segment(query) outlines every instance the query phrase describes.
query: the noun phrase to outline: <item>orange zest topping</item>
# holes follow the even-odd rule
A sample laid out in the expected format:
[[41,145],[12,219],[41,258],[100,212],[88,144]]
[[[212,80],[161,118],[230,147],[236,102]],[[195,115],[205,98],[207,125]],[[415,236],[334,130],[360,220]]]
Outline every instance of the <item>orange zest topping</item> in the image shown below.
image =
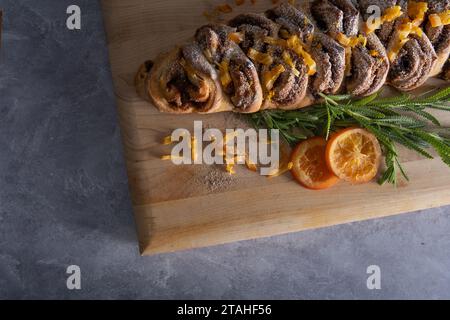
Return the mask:
[[446,10],[446,11],[436,14],[432,14],[429,16],[429,20],[431,25],[433,28],[442,26],[450,24],[450,10]]
[[299,46],[303,47],[303,43],[302,43],[297,35],[291,35],[286,41],[286,43],[287,47],[294,50],[295,49]]
[[395,61],[400,51],[403,47],[409,40],[410,39],[402,39],[397,42],[388,53],[388,57],[391,62]]
[[317,71],[317,65],[313,58],[312,57],[304,48],[298,36],[297,35],[293,35],[287,40],[286,41],[287,47],[291,49],[296,53],[303,58],[304,61],[308,68],[308,75],[314,75]]
[[380,145],[376,137],[371,133],[364,129],[358,128],[348,128],[333,135],[327,144],[325,157],[328,169],[341,179],[353,183],[363,183],[371,181],[377,174],[380,164],[382,155]]
[[362,35],[358,35],[357,39],[359,44],[360,44],[364,47],[366,47],[367,43],[367,38]]
[[232,7],[228,4],[223,4],[216,7],[216,8],[219,12],[224,13],[231,13],[233,11]]
[[276,81],[279,77],[285,70],[284,66],[280,64],[270,70],[263,73],[262,77],[263,83],[263,87],[268,91],[270,91],[273,87]]
[[300,72],[296,69],[296,63],[293,61],[291,56],[288,51],[283,51],[283,52],[282,56],[285,63],[288,64],[292,71],[295,76],[298,77],[300,76]]
[[414,33],[420,37],[422,37],[424,32],[421,28],[417,26],[413,26],[412,31],[412,33]]
[[230,175],[236,174],[236,172],[234,168],[235,168],[235,165],[233,164],[226,164],[225,169]]
[[300,143],[293,151],[291,155],[292,168],[291,172],[294,178],[302,185],[307,188],[315,190],[326,189],[336,184],[339,180],[327,167],[325,156],[326,152],[327,141],[321,137],[314,137]]
[[383,23],[386,22],[391,22],[402,16],[403,14],[401,6],[394,6],[386,9],[381,19]]
[[338,33],[336,39],[340,44],[346,47],[350,46],[350,38],[349,38],[345,35],[342,33]]
[[186,60],[182,59],[181,58],[180,63],[181,65],[185,71],[191,83],[198,85],[200,79],[199,78],[195,70]]
[[432,27],[435,28],[443,25],[442,21],[439,15],[437,14],[432,14],[429,16],[429,20]]
[[367,38],[362,35],[358,35],[357,37],[348,37],[344,34],[342,33],[338,33],[336,37],[336,39],[339,43],[345,47],[349,47],[353,48],[360,44],[365,47],[367,44]]
[[180,156],[164,155],[162,157],[161,155],[161,160],[169,160],[178,159],[182,159],[184,158]]
[[380,19],[375,19],[374,23],[365,22],[364,26],[364,30],[368,35],[376,30],[381,28],[382,24],[386,23],[387,22],[391,22],[402,16],[403,14],[401,6],[394,6],[386,9]]
[[260,52],[252,48],[250,48],[248,52],[248,57],[254,61],[265,65],[270,65],[273,63],[273,59],[269,54],[263,53]]
[[377,57],[381,54],[376,50],[371,50],[370,49],[369,54],[374,57]]
[[272,90],[270,91],[269,91],[266,98],[268,101],[272,101],[273,97],[275,96],[275,92]]
[[338,33],[336,37],[336,39],[339,43],[345,47],[345,59],[346,61],[345,66],[346,66],[345,70],[345,74],[346,76],[350,76],[351,75],[352,65],[352,48],[354,48],[359,45],[366,47],[367,43],[367,38],[362,35],[360,35],[352,37],[348,37],[344,34],[342,33]]
[[197,141],[195,137],[191,137],[190,145],[191,149],[191,153],[192,161],[195,161],[197,158],[197,150],[196,145],[197,147]]
[[382,20],[380,19],[375,19],[373,23],[369,23],[369,21],[365,22],[363,26],[363,31],[367,34],[373,33],[376,30],[380,29],[382,24]]
[[428,3],[424,2],[409,1],[408,6],[408,15],[412,20],[413,25],[418,26],[420,26],[424,20],[426,12],[428,11]]
[[229,72],[229,63],[227,60],[223,60],[219,65],[220,77],[220,79],[222,86],[226,88],[232,81],[231,76]]
[[167,136],[163,138],[162,144],[164,145],[168,145],[172,143],[173,141],[172,142],[172,138],[171,136]]
[[[294,36],[289,36],[287,40],[282,39],[278,39],[271,37],[264,37],[265,44],[266,43],[279,46],[293,50],[295,53],[303,58],[304,62],[308,68],[308,75],[314,75],[317,71],[317,67],[316,63],[312,57],[304,48],[304,44],[302,43],[297,35],[292,35]],[[286,60],[285,62],[289,64]]]
[[409,34],[416,34],[421,37],[423,34],[423,30],[410,21],[406,21],[399,26],[394,40],[395,41],[388,53],[389,60],[392,62],[394,61],[403,47],[409,40]]
[[240,32],[232,32],[234,33],[230,33],[228,37],[229,39],[237,44],[242,43],[240,42],[244,41],[244,34]]

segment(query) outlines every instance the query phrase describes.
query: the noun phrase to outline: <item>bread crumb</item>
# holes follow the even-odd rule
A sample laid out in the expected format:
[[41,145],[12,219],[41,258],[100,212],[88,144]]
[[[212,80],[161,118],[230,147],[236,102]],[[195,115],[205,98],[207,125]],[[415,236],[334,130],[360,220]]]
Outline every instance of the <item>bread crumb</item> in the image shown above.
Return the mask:
[[[228,189],[234,184],[235,180],[233,176],[226,172],[223,166],[210,166],[206,172],[201,172],[195,177],[195,183],[200,185],[204,185],[208,192],[212,192],[223,191]],[[201,171],[205,171],[203,170],[199,169]]]

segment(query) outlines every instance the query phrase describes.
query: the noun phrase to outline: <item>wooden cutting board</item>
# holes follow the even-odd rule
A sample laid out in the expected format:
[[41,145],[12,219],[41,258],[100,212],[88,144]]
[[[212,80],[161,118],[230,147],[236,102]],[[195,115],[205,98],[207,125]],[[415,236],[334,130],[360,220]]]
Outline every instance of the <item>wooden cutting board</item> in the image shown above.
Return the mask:
[[[151,105],[138,97],[133,86],[133,77],[141,63],[189,39],[197,28],[209,22],[203,13],[224,2],[205,0],[187,1],[183,0],[102,0],[103,10],[128,172],[129,181],[138,229],[140,249],[143,255],[187,249],[285,233],[386,216],[450,204],[450,170],[439,160],[427,160],[408,152],[403,152],[403,160],[412,180],[397,187],[387,186],[380,187],[375,182],[357,187],[341,182],[337,187],[323,191],[309,191],[296,184],[288,174],[281,177],[269,179],[243,168],[238,168],[237,175],[230,177],[223,168],[199,165],[175,166],[169,161],[160,160],[161,155],[170,153],[170,147],[161,145],[161,139],[177,128],[193,128],[193,120],[202,120],[205,126],[222,129],[240,127],[244,121],[232,113],[209,115],[175,115],[161,114]],[[217,17],[227,19],[240,12],[262,12],[271,6],[271,0],[257,0],[254,6],[247,0],[244,5],[234,9],[233,13]],[[450,125],[450,115],[439,114],[445,125]]]

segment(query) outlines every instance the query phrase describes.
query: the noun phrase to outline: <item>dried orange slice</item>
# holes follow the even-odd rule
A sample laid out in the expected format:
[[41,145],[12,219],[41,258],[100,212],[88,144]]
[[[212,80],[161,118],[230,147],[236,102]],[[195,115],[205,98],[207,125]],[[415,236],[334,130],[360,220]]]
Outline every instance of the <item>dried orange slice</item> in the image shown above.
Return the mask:
[[381,150],[380,145],[376,137],[371,133],[364,129],[358,128],[349,128],[339,132],[332,136],[327,145],[326,152],[326,159],[328,167],[339,178],[352,183],[363,183],[368,182],[376,176],[380,165],[381,157]]
[[340,180],[328,169],[325,157],[327,142],[323,137],[314,137],[300,143],[293,151],[291,157],[292,166],[291,173],[298,182],[307,188],[317,190],[328,188],[336,184]]

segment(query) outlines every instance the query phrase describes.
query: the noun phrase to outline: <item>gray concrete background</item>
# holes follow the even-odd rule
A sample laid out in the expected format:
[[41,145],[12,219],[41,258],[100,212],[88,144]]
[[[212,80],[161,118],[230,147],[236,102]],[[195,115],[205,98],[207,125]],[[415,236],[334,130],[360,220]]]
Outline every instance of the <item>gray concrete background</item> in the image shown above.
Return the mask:
[[[144,258],[139,257],[117,121],[100,8],[96,0],[0,0],[0,8],[4,9],[4,34],[0,65],[0,298],[42,299],[119,298],[267,298],[351,298],[450,298],[450,207],[276,237]],[[69,32],[65,27],[66,9],[69,4],[78,4],[82,9],[82,31]],[[80,265],[82,273],[82,291],[66,290],[66,267],[72,264]],[[371,291],[366,288],[366,267],[373,264],[380,265],[382,274],[382,289]]]

